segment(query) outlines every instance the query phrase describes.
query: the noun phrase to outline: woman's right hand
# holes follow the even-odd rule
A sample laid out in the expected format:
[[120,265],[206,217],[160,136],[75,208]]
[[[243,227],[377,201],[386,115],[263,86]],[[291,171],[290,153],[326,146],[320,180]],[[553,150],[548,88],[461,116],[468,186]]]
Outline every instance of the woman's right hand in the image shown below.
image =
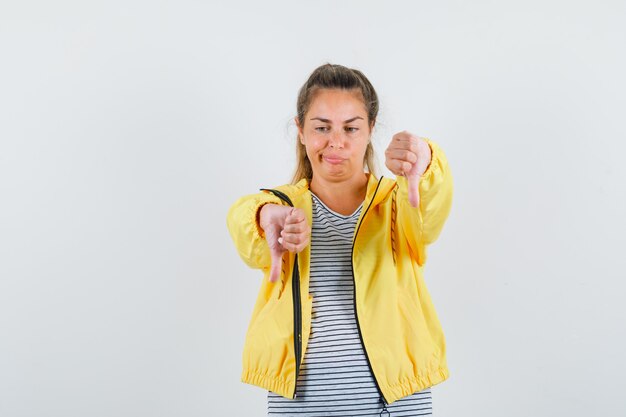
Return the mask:
[[263,229],[266,240],[269,246],[271,257],[271,267],[269,281],[274,282],[278,280],[281,272],[282,256],[285,251],[289,251],[293,253],[297,253],[301,251],[309,244],[310,240],[311,229],[306,220],[303,210],[296,208],[271,203],[263,205],[259,214],[259,225]]

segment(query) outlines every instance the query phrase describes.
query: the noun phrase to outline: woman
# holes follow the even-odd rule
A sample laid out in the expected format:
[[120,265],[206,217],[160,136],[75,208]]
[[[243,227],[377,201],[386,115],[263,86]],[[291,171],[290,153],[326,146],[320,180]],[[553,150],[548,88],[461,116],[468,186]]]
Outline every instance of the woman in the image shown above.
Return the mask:
[[242,197],[231,206],[226,222],[240,257],[251,267],[260,269],[265,273],[246,335],[241,381],[268,389],[268,415],[317,415],[358,416],[386,414],[396,416],[432,415],[430,387],[449,378],[443,332],[422,276],[427,246],[437,238],[451,209],[453,181],[444,153],[436,143],[404,131],[393,136],[385,152],[385,164],[397,178],[376,177],[371,137],[378,111],[378,98],[373,86],[360,71],[328,63],[316,69],[299,91],[295,121],[298,128],[297,153],[298,165],[291,183]]

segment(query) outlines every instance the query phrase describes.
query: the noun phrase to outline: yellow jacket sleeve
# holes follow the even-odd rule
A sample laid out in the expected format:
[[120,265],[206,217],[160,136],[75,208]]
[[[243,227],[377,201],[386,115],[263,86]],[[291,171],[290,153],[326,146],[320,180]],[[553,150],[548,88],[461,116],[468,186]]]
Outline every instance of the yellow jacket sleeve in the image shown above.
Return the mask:
[[445,155],[439,146],[429,139],[425,138],[431,149],[431,162],[420,178],[419,185],[419,207],[411,207],[408,198],[408,182],[405,176],[395,176],[398,184],[397,201],[399,223],[403,230],[410,248],[417,257],[418,264],[423,265],[426,260],[426,246],[436,240],[440,233],[451,209],[453,190],[453,178]]
[[240,198],[230,207],[227,216],[227,226],[232,239],[241,258],[249,267],[257,269],[269,269],[271,266],[271,260],[269,248],[262,229],[259,224],[257,214],[262,206],[269,203],[282,204],[282,200],[278,197],[269,192],[263,191],[259,193],[247,195]]

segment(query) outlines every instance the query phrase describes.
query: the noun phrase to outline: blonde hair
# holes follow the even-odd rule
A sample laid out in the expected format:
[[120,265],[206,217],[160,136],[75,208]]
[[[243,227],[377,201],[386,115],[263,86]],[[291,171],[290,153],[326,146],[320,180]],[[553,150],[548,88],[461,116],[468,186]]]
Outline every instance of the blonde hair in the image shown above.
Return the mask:
[[[378,97],[372,85],[361,71],[340,65],[327,63],[314,70],[299,91],[297,102],[297,117],[299,125],[304,129],[305,116],[316,94],[322,89],[339,89],[358,92],[359,91],[367,112],[370,131],[374,128],[379,108]],[[313,175],[312,167],[307,155],[305,146],[296,137],[296,168],[292,178],[292,185],[298,182],[305,177],[310,181]],[[375,155],[371,140],[367,146],[363,161],[367,171],[376,176]]]

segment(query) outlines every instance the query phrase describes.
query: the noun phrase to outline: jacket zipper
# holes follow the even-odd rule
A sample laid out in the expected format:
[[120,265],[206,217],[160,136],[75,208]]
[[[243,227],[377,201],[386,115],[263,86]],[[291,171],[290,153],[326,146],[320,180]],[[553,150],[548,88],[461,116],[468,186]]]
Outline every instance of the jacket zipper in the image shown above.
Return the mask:
[[383,176],[381,176],[378,183],[371,200],[362,217],[357,227],[353,241],[352,245],[351,262],[354,290],[354,298],[353,296],[354,304],[355,316],[359,335],[366,357],[370,370],[374,378],[375,383],[381,397],[385,406],[389,404],[384,396],[372,367],[363,339],[359,323],[357,311],[356,296],[356,282],[354,270],[354,265],[352,260],[354,255],[354,249],[357,235],[361,225],[363,222],[367,213],[373,202],[376,194],[380,185]]
[[[292,291],[294,322],[294,347],[296,368],[295,373],[294,391],[291,398],[296,399],[297,383],[301,361],[302,326],[301,319],[301,305],[300,282],[298,263],[298,257],[296,253],[294,260],[294,264],[292,276]],[[270,191],[288,204],[289,206],[294,207],[294,206],[290,198],[282,192],[278,190],[261,188],[262,191]]]
[[296,391],[301,359],[301,328],[302,330],[301,318],[300,281],[298,263],[298,258],[296,253],[294,264],[294,269],[292,277],[292,283],[294,306],[294,332],[297,336],[294,340],[294,348],[296,359],[296,366],[293,398],[295,399],[297,394]]
[[[297,381],[300,367],[301,347],[301,298],[299,282],[299,273],[296,253],[292,278],[292,283],[294,306],[294,334],[298,336],[294,338],[294,348],[296,359],[295,384],[292,398],[296,398]],[[371,200],[362,217],[357,227],[353,241],[351,251],[351,265],[354,289],[354,306],[356,322],[360,340],[364,350],[369,367],[374,379],[377,388],[385,406],[389,404],[384,396],[372,367],[363,339],[358,319],[356,300],[356,282],[353,261],[355,243],[358,232],[363,221],[373,202],[382,180],[383,176],[381,176],[378,183]],[[266,189],[262,188],[261,190],[269,191],[276,195],[292,207],[294,207],[289,197],[280,191],[272,189]]]

